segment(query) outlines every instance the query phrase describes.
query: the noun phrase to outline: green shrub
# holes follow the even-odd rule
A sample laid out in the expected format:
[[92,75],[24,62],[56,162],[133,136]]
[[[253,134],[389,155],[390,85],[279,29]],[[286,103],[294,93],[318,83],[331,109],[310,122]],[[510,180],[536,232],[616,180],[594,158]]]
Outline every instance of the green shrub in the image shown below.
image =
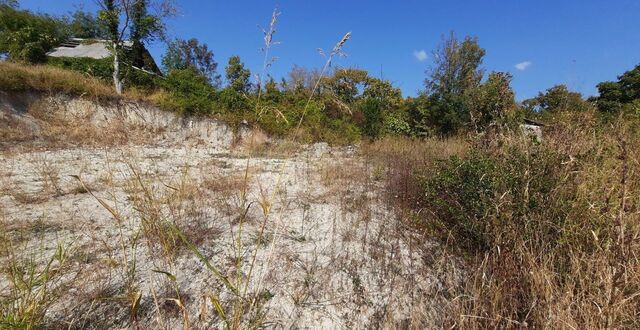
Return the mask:
[[456,240],[456,244],[466,249],[476,250],[477,249],[484,250],[491,246],[490,230],[485,221],[491,207],[494,194],[496,165],[494,159],[485,155],[475,152],[466,159],[462,159],[455,156],[448,161],[431,177],[423,177],[424,196],[420,203],[422,207],[430,210],[435,218],[425,224],[446,241],[450,235]]
[[362,127],[362,132],[367,136],[372,138],[376,138],[382,134],[383,130],[383,123],[384,113],[382,108],[382,104],[376,99],[370,98],[366,98],[360,106],[360,110],[364,116],[364,121]]
[[212,112],[213,108],[213,102],[215,95],[215,91],[206,78],[189,69],[183,70],[173,70],[168,73],[165,80],[161,83],[168,92],[168,97],[164,97],[161,102],[161,106],[172,109],[181,113],[200,114],[208,114]]
[[49,57],[47,60],[47,64],[64,69],[85,73],[102,80],[110,82],[112,81],[113,67],[113,60],[111,57],[103,59],[82,58],[60,57]]
[[388,112],[384,118],[383,127],[385,134],[398,135],[403,135],[407,136],[411,135],[411,127],[408,121],[408,117],[406,112],[397,110],[399,111],[394,111]]
[[0,4],[0,53],[6,53],[11,60],[33,63],[38,63],[46,61],[46,52],[57,45],[68,37],[68,30],[63,20],[49,15],[33,13],[29,11],[16,9],[9,6]]
[[216,113],[233,112],[237,113],[250,110],[253,110],[251,104],[249,97],[243,93],[235,90],[231,88],[225,88],[217,93],[217,100]]
[[562,159],[556,151],[541,145],[528,144],[525,148],[521,145],[505,147],[499,153],[482,150],[475,150],[466,159],[453,158],[441,166],[433,176],[423,178],[424,194],[421,205],[431,210],[434,217],[425,223],[442,238],[453,237],[457,246],[471,253],[487,250],[496,245],[510,245],[519,240],[543,242],[553,248],[561,244],[559,228],[564,226],[566,217],[575,198],[575,191],[566,186],[560,186],[567,177],[560,171]]

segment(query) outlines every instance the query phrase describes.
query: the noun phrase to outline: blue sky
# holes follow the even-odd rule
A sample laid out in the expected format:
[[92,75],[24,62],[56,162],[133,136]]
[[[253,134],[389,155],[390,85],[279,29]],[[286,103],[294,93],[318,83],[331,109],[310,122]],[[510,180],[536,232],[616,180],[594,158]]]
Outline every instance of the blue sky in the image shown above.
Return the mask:
[[[349,57],[337,60],[337,65],[359,67],[391,81],[407,95],[414,95],[423,88],[424,73],[431,63],[431,52],[439,43],[442,35],[454,30],[459,37],[475,35],[487,53],[484,63],[485,70],[508,71],[515,76],[512,85],[519,100],[534,96],[540,91],[561,83],[587,95],[595,95],[597,82],[615,79],[618,75],[640,63],[640,0],[482,0],[379,1],[349,0],[305,1],[301,0],[211,1],[177,0],[181,15],[168,21],[169,34],[174,37],[186,38],[195,37],[204,42],[213,50],[221,73],[229,56],[238,54],[252,71],[261,71],[263,56],[258,50],[262,44],[262,34],[257,25],[266,26],[275,5],[281,12],[275,40],[282,42],[272,50],[279,59],[272,67],[271,74],[277,77],[285,76],[293,64],[308,67],[320,67],[324,60],[317,52],[317,48],[330,49],[348,30],[354,34],[344,49]],[[54,14],[65,14],[82,4],[86,10],[95,10],[94,0],[20,0],[22,8]],[[164,50],[164,45],[157,44],[150,47],[158,62]]]

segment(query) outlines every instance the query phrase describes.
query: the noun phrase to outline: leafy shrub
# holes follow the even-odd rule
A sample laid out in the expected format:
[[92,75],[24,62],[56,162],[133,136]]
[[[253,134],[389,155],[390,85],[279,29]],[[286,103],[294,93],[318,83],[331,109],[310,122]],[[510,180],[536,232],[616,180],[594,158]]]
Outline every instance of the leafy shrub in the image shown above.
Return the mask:
[[217,103],[216,111],[217,113],[232,112],[237,113],[251,109],[250,100],[247,95],[230,88],[225,88],[217,93]]
[[36,14],[29,11],[16,9],[9,6],[0,4],[0,53],[7,53],[12,60],[34,63],[44,62],[46,59],[46,52],[68,37],[68,31],[64,21],[48,15]]
[[393,112],[388,112],[384,118],[383,126],[385,134],[398,135],[403,135],[407,136],[411,135],[411,127],[408,121],[408,117],[406,112],[402,111],[391,111]]
[[[448,247],[461,252],[469,272],[467,281],[451,289],[459,298],[451,306],[445,326],[458,325],[463,328],[510,328],[525,324],[534,328],[559,325],[594,328],[637,328],[638,303],[640,298],[636,293],[640,285],[640,261],[637,257],[638,241],[632,238],[640,231],[638,205],[640,193],[640,183],[637,176],[639,151],[636,142],[640,136],[637,122],[621,117],[614,122],[594,120],[591,113],[570,112],[563,116],[556,116],[557,123],[546,130],[543,143],[534,143],[516,135],[502,137],[490,146],[478,146],[465,158],[455,157],[439,165],[436,170],[418,170],[421,189],[418,203],[409,205],[414,225],[422,234],[426,229]],[[612,297],[602,293],[603,288],[615,293]],[[616,304],[617,308],[603,309],[608,304]]]
[[207,114],[212,112],[213,106],[212,102],[215,95],[215,91],[208,82],[207,78],[189,69],[183,70],[174,70],[170,71],[163,82],[163,87],[169,92],[168,97],[163,98],[161,102],[162,106],[175,110],[182,113],[201,114]]
[[132,87],[138,89],[149,91],[152,91],[158,88],[161,84],[159,76],[144,71],[131,68],[127,68],[124,73],[124,81],[128,87]]
[[360,106],[360,109],[364,116],[364,122],[362,126],[362,131],[365,135],[370,137],[375,138],[382,134],[383,124],[383,119],[384,113],[380,101],[372,98],[368,98],[364,100]]
[[425,224],[446,241],[448,236],[453,237],[457,244],[468,249],[478,249],[485,250],[491,246],[490,230],[485,222],[487,214],[489,213],[496,183],[495,181],[496,165],[492,158],[479,153],[473,153],[468,159],[462,159],[455,156],[448,161],[431,177],[423,178],[424,195],[420,203],[421,207],[429,210],[434,213],[435,218]]
[[88,74],[91,76],[102,80],[111,82],[113,70],[113,59],[111,58],[100,59],[84,58],[58,57],[49,57],[47,60],[47,64],[64,69],[75,71]]

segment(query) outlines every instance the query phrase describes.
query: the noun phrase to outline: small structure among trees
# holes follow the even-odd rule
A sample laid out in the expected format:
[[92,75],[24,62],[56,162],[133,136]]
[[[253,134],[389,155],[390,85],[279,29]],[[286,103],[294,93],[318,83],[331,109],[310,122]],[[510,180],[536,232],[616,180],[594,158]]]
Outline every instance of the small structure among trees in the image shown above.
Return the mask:
[[[100,60],[108,58],[113,56],[113,52],[110,48],[110,42],[106,40],[75,38],[71,38],[45,54],[49,57],[60,58],[73,58],[80,59],[84,58],[89,59]],[[159,67],[147,49],[143,47],[142,52],[142,66],[138,67],[131,63],[131,67],[155,74],[161,74]],[[132,51],[133,42],[129,41],[123,41],[123,50],[128,53]]]
[[523,133],[527,136],[533,137],[537,141],[541,141],[542,139],[543,128],[545,125],[539,122],[534,121],[526,118],[523,119],[524,122],[520,125],[520,127]]

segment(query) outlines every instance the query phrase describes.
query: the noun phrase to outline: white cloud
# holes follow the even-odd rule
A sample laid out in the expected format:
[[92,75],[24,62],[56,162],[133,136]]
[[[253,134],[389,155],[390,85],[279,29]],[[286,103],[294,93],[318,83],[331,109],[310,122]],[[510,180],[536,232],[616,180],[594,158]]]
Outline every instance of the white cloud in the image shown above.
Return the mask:
[[520,63],[519,63],[515,65],[515,68],[518,70],[523,71],[527,69],[528,67],[532,65],[532,62],[530,61],[525,61]]
[[420,50],[418,51],[414,51],[413,54],[415,58],[419,61],[425,61],[428,57],[428,56],[425,50]]

